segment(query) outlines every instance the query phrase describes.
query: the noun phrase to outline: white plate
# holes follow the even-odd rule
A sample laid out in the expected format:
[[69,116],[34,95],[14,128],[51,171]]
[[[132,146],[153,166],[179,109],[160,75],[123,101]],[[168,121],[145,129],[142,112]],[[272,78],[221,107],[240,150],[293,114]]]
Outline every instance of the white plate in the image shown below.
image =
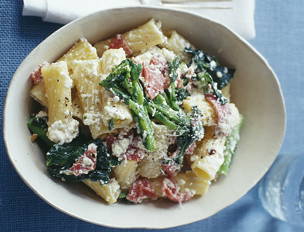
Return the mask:
[[[132,7],[101,11],[75,21],[63,27],[51,35],[32,51],[22,63],[16,72],[10,84],[6,101],[4,120],[4,137],[9,158],[19,174],[27,185],[43,199],[56,208],[70,215],[86,221],[105,226],[124,228],[165,228],[177,226],[197,221],[208,217],[233,203],[250,190],[265,173],[274,160],[280,148],[284,134],[285,126],[285,112],[284,103],[278,80],[265,59],[254,50],[248,43],[225,27],[208,19],[193,14],[180,11],[156,8],[142,7]],[[231,169],[229,175],[221,181],[211,186],[209,193],[205,196],[186,203],[181,207],[177,204],[161,201],[137,205],[116,204],[108,206],[87,188],[81,185],[68,185],[56,182],[47,175],[43,155],[36,144],[31,143],[26,123],[30,113],[30,99],[29,95],[30,83],[28,79],[29,74],[40,64],[45,61],[52,62],[57,58],[81,37],[85,37],[92,42],[107,38],[115,33],[125,31],[143,23],[153,17],[162,21],[163,27],[177,30],[199,48],[203,49],[209,53],[218,57],[223,62],[236,68],[237,72],[232,87],[233,100],[245,118],[245,123],[241,133],[241,141]]]

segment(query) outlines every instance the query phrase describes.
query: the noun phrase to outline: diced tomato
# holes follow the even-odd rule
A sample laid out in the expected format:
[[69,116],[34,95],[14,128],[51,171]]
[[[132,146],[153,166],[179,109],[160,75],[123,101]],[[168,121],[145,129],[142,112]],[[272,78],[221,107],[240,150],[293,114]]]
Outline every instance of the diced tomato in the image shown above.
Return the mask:
[[30,79],[34,85],[35,85],[39,84],[42,80],[41,69],[41,67],[39,67],[39,68],[30,74]]
[[149,198],[152,199],[156,199],[157,197],[157,196],[150,182],[147,178],[141,178],[137,180],[132,184],[132,185],[126,198],[130,201],[134,202],[135,203],[140,203],[145,199]]
[[78,176],[84,174],[86,174],[96,168],[97,156],[97,149],[96,145],[92,143],[88,145],[88,148],[83,155],[79,157],[69,170],[70,171],[71,171],[73,175]]
[[190,200],[194,195],[194,193],[190,191],[187,191],[181,192],[180,189],[174,181],[170,179],[166,178],[164,178],[162,184],[162,191],[165,197],[166,196],[170,201],[181,203]]
[[123,38],[121,34],[117,34],[116,37],[112,38],[110,42],[109,47],[110,48],[114,49],[123,48],[125,52],[127,55],[128,56],[129,56],[133,53],[131,49],[128,45],[126,41]]

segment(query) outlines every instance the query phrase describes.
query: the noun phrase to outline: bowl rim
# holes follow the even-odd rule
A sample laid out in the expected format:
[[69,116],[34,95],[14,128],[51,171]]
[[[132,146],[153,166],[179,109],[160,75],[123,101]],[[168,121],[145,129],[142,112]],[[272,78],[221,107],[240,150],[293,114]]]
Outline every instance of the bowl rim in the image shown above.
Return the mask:
[[89,219],[83,218],[52,203],[47,198],[43,196],[23,177],[22,173],[18,170],[12,155],[10,154],[8,142],[10,139],[7,132],[8,114],[8,99],[11,94],[12,89],[11,87],[16,79],[16,76],[20,69],[25,65],[27,58],[38,50],[41,45],[48,39],[60,33],[64,30],[72,25],[104,12],[111,11],[121,11],[134,9],[147,10],[153,9],[156,10],[170,13],[174,12],[192,15],[210,22],[219,26],[228,32],[251,52],[256,58],[260,60],[271,73],[277,85],[281,102],[283,123],[282,128],[282,133],[279,142],[278,150],[272,162],[268,164],[268,167],[262,177],[252,182],[253,184],[241,197],[248,193],[266,173],[276,158],[285,138],[286,130],[286,107],[282,89],[278,77],[268,62],[259,51],[258,51],[246,40],[240,35],[225,25],[209,17],[200,15],[200,14],[180,9],[173,9],[165,7],[151,6],[132,6],[128,7],[117,7],[100,10],[86,15],[72,21],[53,32],[39,43],[20,63],[8,85],[7,92],[5,99],[3,117],[3,137],[6,153],[13,167],[23,181],[38,197],[48,204],[61,212],[85,222],[110,228],[125,229],[159,229],[174,228],[194,223],[208,218],[216,214],[220,211],[233,204],[241,198],[236,199],[232,202],[223,205],[221,209],[211,214],[207,217],[202,219],[193,219],[187,222],[179,223],[173,226],[172,225],[164,226],[165,225],[157,226],[118,226],[101,222],[91,221]]

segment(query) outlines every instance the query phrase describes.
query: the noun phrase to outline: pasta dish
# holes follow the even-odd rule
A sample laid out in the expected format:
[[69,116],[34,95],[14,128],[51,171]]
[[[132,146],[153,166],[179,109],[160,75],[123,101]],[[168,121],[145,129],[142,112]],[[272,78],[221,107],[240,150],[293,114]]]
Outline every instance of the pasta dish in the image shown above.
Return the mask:
[[163,31],[159,21],[152,19],[142,25],[123,34],[117,34],[109,39],[100,41],[92,45],[87,39],[81,38],[69,50],[53,63],[44,63],[31,73],[30,78],[32,84],[30,95],[37,103],[27,124],[30,131],[32,141],[38,143],[45,156],[47,171],[51,177],[69,183],[82,182],[93,190],[107,203],[124,202],[142,203],[146,199],[154,200],[164,198],[174,202],[181,203],[205,194],[211,184],[222,175],[227,174],[240,137],[239,133],[242,122],[242,118],[236,106],[230,100],[230,82],[236,71],[223,65],[214,57],[197,48],[176,31]]

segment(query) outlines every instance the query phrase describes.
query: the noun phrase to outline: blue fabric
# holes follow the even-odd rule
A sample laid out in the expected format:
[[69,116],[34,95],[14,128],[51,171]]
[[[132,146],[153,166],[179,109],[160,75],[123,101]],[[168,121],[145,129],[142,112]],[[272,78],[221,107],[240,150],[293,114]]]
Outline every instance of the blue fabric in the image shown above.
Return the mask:
[[[303,151],[304,147],[302,131],[304,127],[301,121],[304,114],[304,97],[303,93],[304,81],[304,70],[303,66],[304,54],[304,26],[304,0],[287,0],[283,1],[271,0],[257,0],[256,17],[257,38],[251,42],[269,61],[278,75],[285,95],[288,117],[287,135],[282,150],[286,152],[298,152]],[[0,147],[0,231],[6,232],[29,231],[34,232],[42,231],[46,232],[63,231],[96,231],[117,232],[121,230],[102,227],[90,224],[68,216],[51,207],[34,194],[21,180],[8,160],[5,150],[1,132]],[[4,100],[9,82],[16,69],[24,57],[41,41],[61,26],[56,24],[44,23],[39,18],[21,16],[22,0],[0,0],[0,45],[1,50],[0,63],[0,128],[2,132],[3,124],[2,116]],[[231,232],[272,231],[286,232],[293,231],[303,231],[303,229],[297,228],[272,218],[264,211],[258,199],[256,187],[239,201],[210,218],[196,223],[163,231],[206,231],[214,232],[221,231]]]

